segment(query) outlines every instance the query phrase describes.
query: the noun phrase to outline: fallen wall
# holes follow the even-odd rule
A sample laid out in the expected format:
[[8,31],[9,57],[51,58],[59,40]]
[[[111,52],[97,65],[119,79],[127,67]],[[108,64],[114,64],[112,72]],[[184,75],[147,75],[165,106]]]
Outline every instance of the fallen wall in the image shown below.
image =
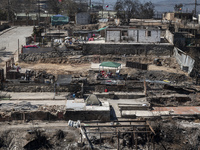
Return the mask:
[[195,60],[193,59],[188,55],[179,49],[175,47],[174,50],[174,55],[176,59],[182,70],[186,71],[189,75],[192,71],[194,66]]
[[174,35],[168,30],[166,30],[165,37],[171,44],[174,44]]
[[167,44],[115,44],[117,43],[109,44],[89,44],[87,43],[83,45],[83,54],[86,55],[104,55],[109,54],[122,55],[126,54],[125,55],[133,54],[131,55],[146,55],[165,56],[171,56],[173,52],[173,45]]

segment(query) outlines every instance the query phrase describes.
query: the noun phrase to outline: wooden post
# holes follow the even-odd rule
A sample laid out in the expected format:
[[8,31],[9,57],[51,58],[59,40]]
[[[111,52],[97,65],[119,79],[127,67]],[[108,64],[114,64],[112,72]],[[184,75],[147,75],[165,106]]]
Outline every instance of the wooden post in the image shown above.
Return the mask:
[[146,79],[144,79],[144,90],[145,98],[147,95],[147,90]]
[[25,123],[25,113],[23,111],[23,123]]
[[119,150],[119,144],[120,146],[119,140],[119,136],[120,134],[117,128],[117,134],[118,132],[117,139],[118,137],[117,144],[118,142],[117,150]]
[[135,142],[136,150],[137,150],[137,133],[135,133]]
[[[135,141],[134,143],[135,136],[135,133],[131,133],[133,134],[132,139],[132,147],[134,148]],[[133,126],[133,131],[135,131],[135,128]]]
[[145,56],[147,56],[147,49],[145,44]]
[[151,138],[152,149],[154,149],[154,140],[153,142],[154,134]]
[[133,131],[131,134],[131,141],[132,145],[131,143],[132,147],[133,148],[134,148],[133,143],[134,143],[133,138]]
[[18,56],[19,54],[19,38],[18,40]]
[[100,134],[100,148],[101,146],[101,132]]

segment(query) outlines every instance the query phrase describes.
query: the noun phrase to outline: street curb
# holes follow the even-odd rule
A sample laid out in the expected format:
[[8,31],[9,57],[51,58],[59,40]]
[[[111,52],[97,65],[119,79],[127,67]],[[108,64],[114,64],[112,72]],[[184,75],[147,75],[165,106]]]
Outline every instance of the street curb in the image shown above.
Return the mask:
[[17,28],[17,26],[15,26],[4,30],[0,32],[0,36],[9,31],[13,29]]

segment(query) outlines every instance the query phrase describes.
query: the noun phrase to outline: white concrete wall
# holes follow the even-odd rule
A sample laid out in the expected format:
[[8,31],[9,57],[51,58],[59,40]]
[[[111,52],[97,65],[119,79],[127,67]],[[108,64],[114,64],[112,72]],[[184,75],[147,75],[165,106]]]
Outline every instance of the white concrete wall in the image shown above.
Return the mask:
[[192,71],[194,66],[195,60],[193,59],[188,55],[187,55],[181,50],[176,47],[174,47],[174,55],[176,59],[182,70],[183,70],[183,67],[188,67],[188,73],[189,75]]
[[130,30],[129,28],[128,33],[129,41],[132,42],[137,42],[137,30]]
[[[143,29],[129,29],[128,32],[128,41],[132,43],[158,43],[162,40],[160,40],[161,36],[161,31],[159,30],[152,30],[152,29],[148,31],[151,31],[151,36],[147,36],[146,32],[149,30]],[[110,31],[108,30],[106,34],[106,42],[120,42],[120,36],[121,36],[121,40],[123,40],[123,37],[120,32],[121,31]]]
[[200,24],[200,13],[198,16],[198,24]]
[[174,34],[173,34],[168,30],[166,30],[165,38],[172,44],[174,44]]
[[[138,42],[141,43],[159,43],[160,41],[160,37],[161,31],[159,30],[151,30],[145,29],[142,29],[138,30],[139,34],[138,33],[139,38],[138,36]],[[146,31],[151,31],[151,36],[147,36]]]
[[83,13],[77,13],[76,16],[76,24],[85,25],[90,23],[90,14],[86,12],[81,12]]
[[105,31],[107,32],[106,37],[106,42],[120,42],[120,38],[121,34],[120,36],[120,31]]

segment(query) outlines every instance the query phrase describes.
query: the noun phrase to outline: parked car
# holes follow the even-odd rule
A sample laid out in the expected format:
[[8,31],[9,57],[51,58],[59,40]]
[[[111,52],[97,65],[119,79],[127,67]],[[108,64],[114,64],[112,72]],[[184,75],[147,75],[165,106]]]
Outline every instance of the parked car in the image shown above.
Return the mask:
[[39,46],[35,45],[27,45],[23,46],[23,48],[41,48]]

